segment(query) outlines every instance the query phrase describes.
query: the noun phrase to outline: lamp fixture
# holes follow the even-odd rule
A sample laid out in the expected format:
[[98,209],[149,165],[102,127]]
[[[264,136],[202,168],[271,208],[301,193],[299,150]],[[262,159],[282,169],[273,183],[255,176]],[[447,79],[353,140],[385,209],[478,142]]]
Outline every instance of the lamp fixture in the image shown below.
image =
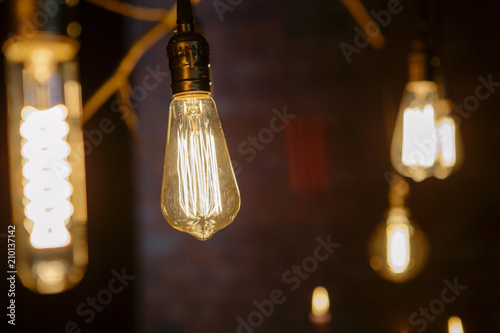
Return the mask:
[[209,45],[203,36],[195,31],[190,0],[177,0],[177,27],[167,46],[167,52],[171,74],[173,99],[169,109],[169,120],[161,196],[161,207],[164,217],[174,228],[190,234],[200,240],[207,240],[216,232],[230,224],[240,209],[240,196],[215,103],[211,96]]

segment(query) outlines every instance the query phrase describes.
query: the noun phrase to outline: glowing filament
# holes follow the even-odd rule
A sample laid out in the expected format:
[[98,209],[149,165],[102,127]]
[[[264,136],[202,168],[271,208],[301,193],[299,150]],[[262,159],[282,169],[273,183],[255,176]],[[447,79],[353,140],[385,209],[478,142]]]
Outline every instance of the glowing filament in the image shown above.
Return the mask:
[[447,119],[440,123],[437,127],[437,134],[441,159],[445,167],[446,166],[454,166],[456,159],[455,131],[454,121]]
[[387,263],[391,271],[395,273],[401,273],[405,272],[408,268],[410,261],[410,248],[409,229],[408,225],[402,223],[400,224],[395,224],[387,226]]
[[463,326],[462,328],[462,323],[460,318],[455,316],[453,316],[449,318],[448,323],[448,329],[449,333],[464,333]]
[[431,105],[426,105],[423,111],[419,109],[407,109],[404,111],[403,132],[402,157],[402,161],[405,165],[412,166],[432,167],[436,158],[437,150],[434,110]]
[[30,106],[25,106],[21,113],[23,121],[20,127],[20,133],[23,138],[21,153],[24,159],[22,171],[24,178],[24,195],[29,201],[25,206],[25,217],[33,222],[33,229],[31,230],[30,241],[35,248],[54,248],[66,246],[72,240],[65,225],[73,213],[73,206],[69,199],[72,193],[72,187],[67,179],[71,173],[71,167],[66,160],[71,150],[66,138],[69,131],[69,125],[65,120],[68,113],[66,106],[58,105],[46,110],[39,110]]
[[319,286],[314,289],[312,299],[312,314],[315,316],[320,317],[325,315],[328,313],[330,305],[329,299],[328,292],[324,287]]
[[222,211],[222,207],[215,141],[211,129],[203,123],[204,117],[200,106],[189,107],[186,111],[187,116],[180,126],[178,137],[178,162],[177,167],[179,178],[179,193],[180,207],[188,217],[194,221],[192,227],[194,232],[198,229],[202,234],[212,234],[210,218],[214,215],[218,214]]

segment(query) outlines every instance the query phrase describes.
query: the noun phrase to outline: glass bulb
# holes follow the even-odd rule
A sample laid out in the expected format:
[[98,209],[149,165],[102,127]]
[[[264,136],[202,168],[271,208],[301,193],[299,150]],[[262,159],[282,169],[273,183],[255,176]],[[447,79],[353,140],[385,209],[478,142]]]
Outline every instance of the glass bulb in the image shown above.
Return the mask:
[[438,159],[437,157],[434,173],[437,178],[442,179],[447,177],[456,169],[460,166],[463,159],[463,150],[460,133],[451,114],[452,108],[452,102],[447,99],[440,99],[437,104],[436,129],[438,148]]
[[464,333],[464,332],[461,319],[459,317],[453,316],[449,318],[448,323],[448,329],[449,333]]
[[428,242],[426,236],[414,222],[410,222],[408,215],[408,211],[402,207],[393,207],[389,209],[386,220],[379,224],[375,230],[369,243],[369,251],[370,265],[374,271],[387,280],[394,282],[405,282],[415,277],[424,268],[428,255]]
[[407,84],[400,107],[399,115],[397,119],[392,142],[391,151],[391,158],[393,165],[398,172],[403,175],[412,178],[416,181],[421,181],[426,178],[432,176],[434,171],[434,164],[437,156],[438,146],[435,126],[437,97],[437,86],[434,82],[426,81],[412,81]]
[[190,234],[200,240],[207,240],[216,232],[230,224],[239,210],[240,204],[240,197],[239,192],[215,103],[209,93],[199,92],[189,92],[175,95],[170,107],[161,199],[161,206],[164,217],[174,228]]
[[328,292],[325,287],[319,286],[314,289],[312,297],[312,314],[317,317],[321,317],[327,315],[330,305]]
[[35,39],[14,39],[7,41],[4,50],[7,61],[7,84],[9,107],[9,141],[10,171],[13,214],[13,222],[16,227],[16,268],[22,283],[31,290],[44,294],[55,294],[74,287],[82,278],[86,270],[88,259],[86,227],[87,220],[83,137],[81,125],[81,101],[80,86],[77,76],[77,65],[74,60],[78,47],[70,39],[57,38],[39,33]]

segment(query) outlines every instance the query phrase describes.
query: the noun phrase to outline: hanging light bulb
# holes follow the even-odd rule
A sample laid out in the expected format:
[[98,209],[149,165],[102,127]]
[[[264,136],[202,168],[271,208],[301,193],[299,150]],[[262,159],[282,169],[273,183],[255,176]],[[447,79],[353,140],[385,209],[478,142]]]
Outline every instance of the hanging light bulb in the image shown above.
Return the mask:
[[386,220],[380,223],[374,232],[369,243],[369,251],[370,265],[379,275],[388,280],[394,282],[405,282],[415,277],[424,268],[428,255],[428,242],[424,234],[415,223],[410,221],[409,216],[409,212],[405,205],[405,199],[409,191],[409,185],[402,178],[395,176],[391,182],[391,188],[389,192],[390,207],[387,213]]
[[330,327],[329,327],[332,316],[329,310],[330,308],[330,302],[328,293],[327,289],[321,286],[319,286],[314,289],[312,297],[312,302],[311,311],[309,315],[309,319],[315,328],[315,332],[328,332]]
[[400,174],[412,178],[417,182],[433,175],[435,162],[438,151],[438,146],[435,126],[438,97],[436,84],[428,79],[428,55],[422,51],[421,42],[414,42],[413,44],[417,51],[411,53],[409,59],[409,81],[406,86],[400,106],[392,141],[391,152],[391,158],[393,166]]
[[312,312],[313,316],[318,317],[322,317],[326,316],[329,312],[330,303],[329,300],[328,292],[325,287],[319,286],[314,289],[312,297]]
[[434,171],[435,178],[443,179],[447,177],[462,164],[463,158],[463,147],[459,129],[452,116],[452,108],[453,103],[445,97],[443,78],[439,76],[435,78],[438,85],[439,98],[437,106],[436,121],[436,131],[438,146],[438,155]]
[[230,224],[240,209],[240,197],[238,188],[215,103],[211,96],[209,49],[208,43],[202,35],[194,31],[194,21],[189,0],[179,0],[177,8],[177,28],[167,47],[172,80],[173,99],[170,105],[169,120],[162,187],[161,206],[164,217],[174,228],[190,234],[200,240],[207,240],[216,232]]
[[[82,279],[88,262],[86,229],[87,220],[83,139],[80,117],[81,111],[81,96],[77,73],[77,65],[74,59],[78,50],[78,44],[72,39],[39,30],[34,37],[16,36],[5,42],[3,49],[7,62],[7,78],[10,170],[13,222],[16,228],[16,270],[23,284],[33,291],[44,294],[58,293],[73,287]],[[26,6],[33,1],[16,1],[17,11],[21,16],[27,16],[26,10],[38,11],[38,6]]]
[[461,320],[459,317],[453,316],[449,318],[448,323],[448,332],[451,333],[464,333],[464,332]]

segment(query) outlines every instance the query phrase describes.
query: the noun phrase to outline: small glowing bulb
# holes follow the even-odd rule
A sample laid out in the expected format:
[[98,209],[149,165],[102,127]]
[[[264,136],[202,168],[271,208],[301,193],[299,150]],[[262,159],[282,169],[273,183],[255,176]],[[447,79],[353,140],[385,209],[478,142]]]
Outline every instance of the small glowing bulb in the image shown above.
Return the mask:
[[314,289],[312,299],[312,312],[313,316],[318,317],[322,317],[328,314],[330,305],[329,299],[328,292],[325,287],[319,286]]
[[188,233],[200,240],[207,240],[216,232],[230,224],[236,216],[240,206],[240,196],[215,104],[209,94],[197,92],[176,95],[170,106],[170,113],[163,179],[161,205],[164,217],[174,228]]
[[459,317],[453,316],[449,318],[448,323],[448,329],[449,333],[464,333],[464,332],[461,320]]
[[410,261],[410,235],[409,226],[404,223],[400,223],[395,225],[388,225],[387,230],[387,263],[391,271],[397,274],[405,272],[408,268]]
[[391,187],[389,193],[390,207],[387,212],[385,220],[378,225],[372,235],[368,245],[369,262],[372,269],[383,278],[393,282],[404,282],[413,278],[424,268],[428,255],[428,242],[425,235],[414,222],[410,221],[409,216],[409,212],[405,205],[405,199],[409,192],[409,187],[408,183],[398,176],[394,176],[391,182]]

